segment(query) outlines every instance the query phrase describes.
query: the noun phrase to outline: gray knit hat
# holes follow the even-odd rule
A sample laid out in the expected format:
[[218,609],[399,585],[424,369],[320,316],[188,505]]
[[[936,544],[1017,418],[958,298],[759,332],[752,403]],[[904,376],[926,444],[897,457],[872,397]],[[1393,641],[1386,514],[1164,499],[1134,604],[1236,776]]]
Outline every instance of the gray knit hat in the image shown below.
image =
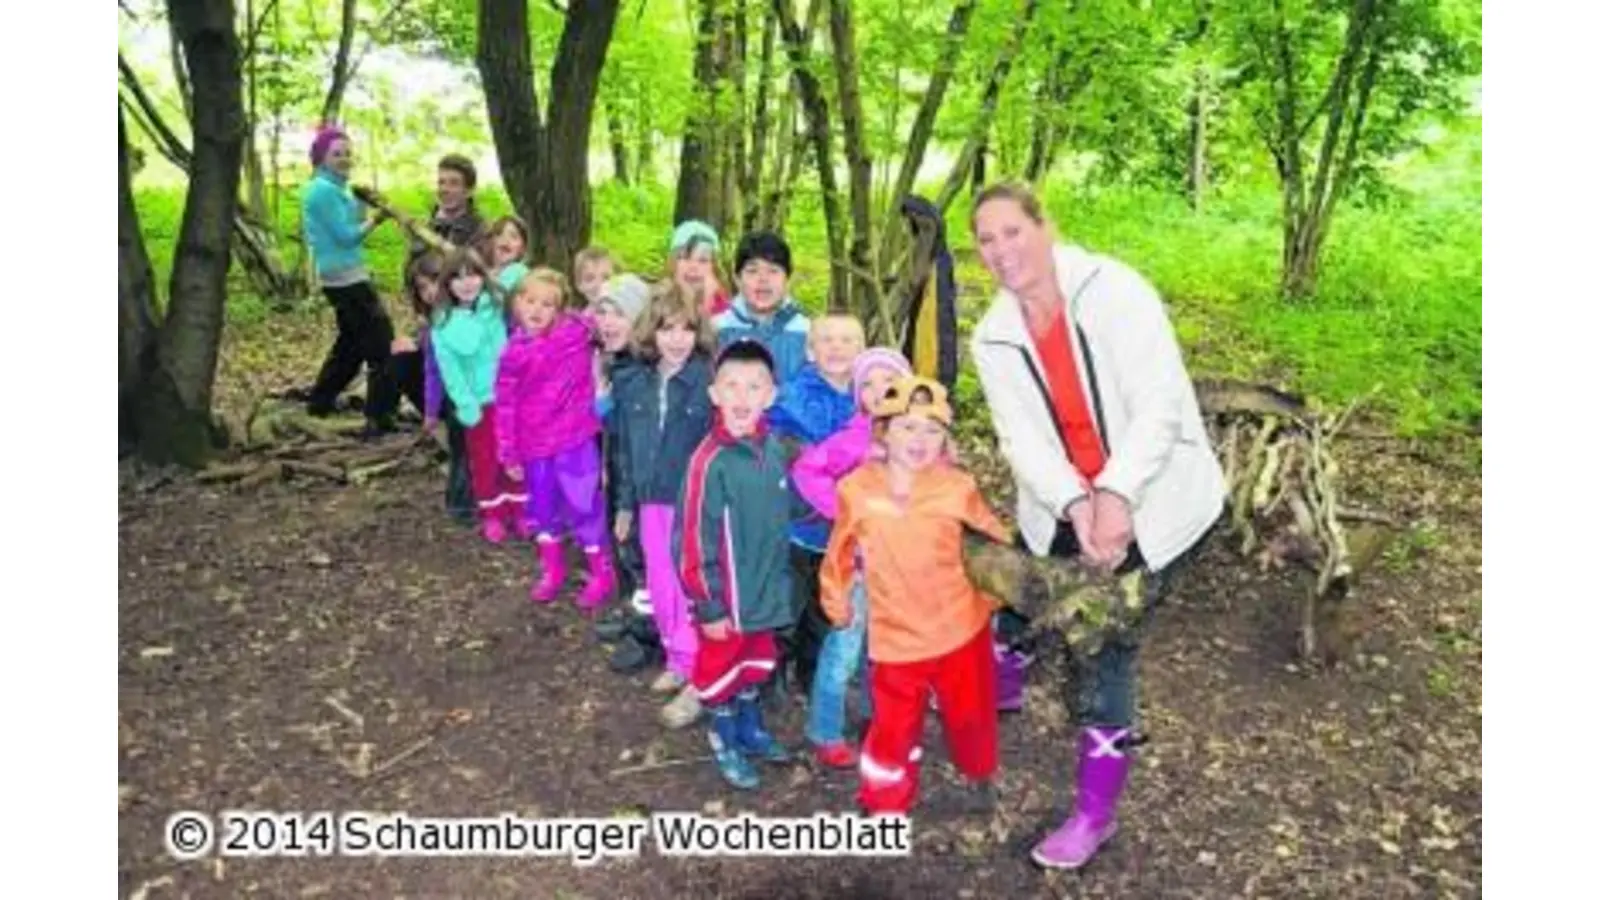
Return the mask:
[[635,322],[643,311],[649,299],[649,286],[638,276],[631,274],[622,274],[609,279],[603,287],[598,303],[608,303],[616,307],[630,323]]

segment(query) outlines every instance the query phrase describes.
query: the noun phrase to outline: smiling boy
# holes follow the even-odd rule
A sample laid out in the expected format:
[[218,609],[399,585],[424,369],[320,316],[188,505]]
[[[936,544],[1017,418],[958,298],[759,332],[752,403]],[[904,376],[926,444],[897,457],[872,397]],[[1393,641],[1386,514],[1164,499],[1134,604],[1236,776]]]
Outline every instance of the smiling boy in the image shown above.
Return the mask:
[[680,562],[682,583],[701,631],[691,680],[713,724],[709,739],[720,774],[733,787],[749,790],[759,786],[760,778],[748,757],[783,763],[790,758],[786,749],[763,728],[758,688],[772,675],[779,658],[774,632],[793,623],[788,525],[793,501],[787,480],[788,454],[765,422],[775,396],[773,355],[759,341],[745,339],[731,342],[717,356],[709,393],[716,410],[714,425],[690,459],[675,515],[673,550]]
[[728,309],[713,320],[720,348],[742,338],[754,339],[764,345],[773,357],[776,381],[780,385],[791,379],[807,363],[807,342],[810,322],[789,293],[789,280],[792,274],[791,249],[780,236],[770,231],[756,231],[745,234],[736,251],[735,272],[739,292]]

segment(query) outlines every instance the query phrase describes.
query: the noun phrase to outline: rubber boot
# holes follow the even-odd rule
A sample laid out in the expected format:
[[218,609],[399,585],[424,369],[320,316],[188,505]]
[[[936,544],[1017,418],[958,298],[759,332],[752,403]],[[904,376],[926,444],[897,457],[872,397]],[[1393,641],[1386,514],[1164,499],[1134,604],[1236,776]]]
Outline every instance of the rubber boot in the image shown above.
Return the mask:
[[760,786],[759,774],[743,754],[739,745],[738,724],[734,702],[728,702],[711,708],[712,729],[709,733],[709,740],[719,772],[730,785],[741,790],[753,790]]
[[1117,828],[1116,811],[1132,762],[1127,745],[1131,732],[1128,728],[1112,726],[1088,726],[1081,731],[1077,761],[1074,812],[1068,820],[1033,848],[1031,857],[1038,865],[1049,868],[1078,869],[1087,864],[1101,847],[1115,835]]
[[615,575],[610,558],[603,548],[585,548],[585,555],[590,577],[576,600],[578,607],[587,612],[595,612],[606,603],[615,587]]
[[546,604],[555,600],[565,582],[566,576],[562,541],[546,534],[539,534],[536,540],[542,570],[540,579],[532,588],[530,597],[533,602]]
[[997,690],[997,706],[1001,712],[1012,712],[1020,710],[1023,705],[1027,668],[1031,660],[1025,655],[997,642],[994,647],[996,664]]
[[756,688],[748,688],[740,692],[735,701],[736,711],[738,747],[750,756],[767,762],[786,763],[792,760],[791,754],[780,742],[765,729],[762,720],[759,692]]

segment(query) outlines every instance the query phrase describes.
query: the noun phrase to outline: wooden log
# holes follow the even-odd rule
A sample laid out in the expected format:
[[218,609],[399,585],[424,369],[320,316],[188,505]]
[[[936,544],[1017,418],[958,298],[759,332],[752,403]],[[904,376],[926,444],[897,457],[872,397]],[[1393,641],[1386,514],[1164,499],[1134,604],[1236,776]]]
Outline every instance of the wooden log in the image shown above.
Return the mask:
[[309,475],[323,478],[340,483],[345,483],[347,479],[346,473],[342,468],[304,461],[292,460],[283,460],[278,463],[286,473],[293,475]]

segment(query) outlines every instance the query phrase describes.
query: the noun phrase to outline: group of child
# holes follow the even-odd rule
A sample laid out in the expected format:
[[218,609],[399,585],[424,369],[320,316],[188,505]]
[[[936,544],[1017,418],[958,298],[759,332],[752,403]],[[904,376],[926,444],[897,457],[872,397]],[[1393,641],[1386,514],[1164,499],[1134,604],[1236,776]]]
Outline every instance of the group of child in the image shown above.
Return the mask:
[[[643,557],[641,590],[664,651],[664,670],[652,688],[673,697],[661,711],[666,724],[681,728],[706,717],[717,769],[728,783],[747,790],[760,785],[757,764],[792,758],[763,724],[761,687],[791,655],[807,693],[807,738],[824,766],[860,768],[859,803],[870,813],[906,813],[916,801],[922,720],[930,701],[939,710],[953,762],[981,790],[997,770],[998,711],[1020,704],[1020,681],[996,673],[1024,665],[992,637],[993,602],[974,587],[964,567],[963,540],[973,531],[1005,544],[1012,538],[955,460],[951,407],[944,385],[918,375],[895,348],[866,346],[862,323],[847,314],[807,317],[790,294],[791,249],[775,232],[749,232],[736,247],[731,298],[716,270],[719,235],[704,222],[684,222],[671,234],[669,276],[653,287],[595,247],[577,254],[570,279],[556,269],[527,265],[528,229],[506,216],[445,254],[418,249],[407,266],[404,291],[424,324],[416,338],[425,429],[448,429],[453,491],[470,484],[474,523],[492,544],[514,537],[536,545],[539,571],[529,593],[534,603],[554,603],[566,582],[567,541],[581,551],[587,575],[575,605],[593,615],[620,589],[612,553],[636,541]],[[864,656],[868,661],[868,730],[858,752],[846,736],[846,694]]]

